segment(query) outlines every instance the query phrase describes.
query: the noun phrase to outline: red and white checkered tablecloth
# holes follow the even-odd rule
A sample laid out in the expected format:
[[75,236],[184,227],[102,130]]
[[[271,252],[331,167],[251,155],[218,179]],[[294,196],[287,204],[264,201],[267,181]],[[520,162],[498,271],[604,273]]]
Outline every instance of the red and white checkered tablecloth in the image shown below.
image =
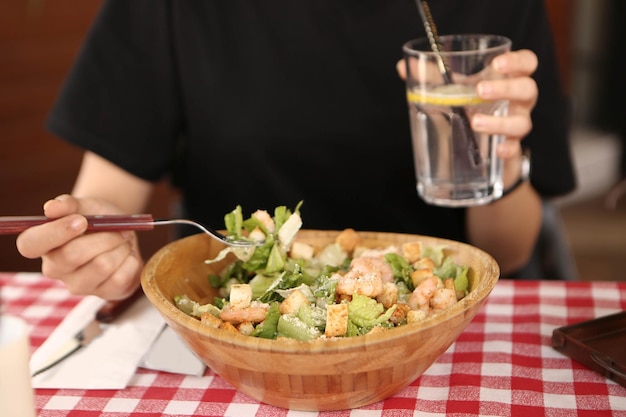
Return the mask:
[[[209,370],[200,378],[139,369],[129,386],[122,390],[36,390],[38,417],[93,416],[117,417],[134,416],[274,416],[278,417],[331,416],[361,417],[372,416],[550,416],[590,416],[626,416],[626,389],[554,350],[551,346],[552,331],[558,327],[626,310],[626,283],[608,282],[510,281],[501,279],[482,309],[456,342],[426,373],[401,392],[387,400],[358,409],[335,412],[306,412],[281,409],[258,402],[237,391],[229,384]],[[36,274],[0,273],[0,299],[2,311],[24,318],[31,326],[31,342],[34,351],[79,301],[78,297],[72,296],[58,283]]]

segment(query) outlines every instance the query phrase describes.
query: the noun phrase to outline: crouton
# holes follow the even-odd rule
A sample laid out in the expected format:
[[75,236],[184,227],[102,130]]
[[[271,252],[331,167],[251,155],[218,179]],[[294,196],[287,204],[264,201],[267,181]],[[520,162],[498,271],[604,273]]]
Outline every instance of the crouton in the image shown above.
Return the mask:
[[408,324],[412,323],[416,323],[421,321],[425,319],[427,317],[427,313],[421,310],[408,310],[406,318],[407,318],[407,322]]
[[411,264],[412,264],[422,258],[422,243],[418,241],[408,242],[402,245],[402,254],[405,259]]
[[375,298],[380,303],[386,308],[389,308],[398,302],[398,288],[396,284],[391,282],[387,282],[383,284],[383,292]]
[[409,311],[412,311],[410,306],[404,303],[398,303],[396,308],[393,312],[389,320],[393,324],[397,325],[405,323],[407,319],[407,315]]
[[314,253],[314,249],[311,245],[298,241],[294,241],[291,247],[290,252],[290,257],[297,259],[303,259],[308,260],[313,258]]
[[444,288],[450,289],[456,291],[455,287],[454,278],[446,278],[444,279],[443,280]]
[[249,307],[251,302],[252,296],[252,292],[251,288],[249,284],[233,284],[231,287],[229,299],[231,308],[235,310],[241,309]]
[[424,257],[412,263],[412,267],[415,269],[434,269],[435,265],[432,259],[428,257]]
[[425,268],[423,269],[419,269],[414,271],[410,273],[410,277],[414,287],[418,287],[420,283],[429,278],[433,276],[433,270],[429,268]]
[[327,306],[327,317],[325,331],[325,336],[328,337],[345,336],[347,331],[348,319],[348,304],[343,303],[341,304],[332,304]]
[[255,328],[252,322],[247,321],[239,324],[236,327],[239,332],[245,335],[250,335],[255,329]]
[[295,314],[299,309],[302,305],[310,303],[302,291],[296,289],[289,294],[285,300],[283,300],[279,307],[280,314]]
[[210,313],[201,313],[200,320],[202,325],[205,325],[214,328],[219,328],[223,322],[220,318],[217,317]]
[[349,253],[351,253],[354,249],[361,241],[359,234],[355,230],[351,228],[347,228],[340,232],[336,238],[336,242],[340,245],[342,249]]
[[227,331],[239,333],[239,331],[232,323],[228,322],[222,322],[222,323],[219,328]]

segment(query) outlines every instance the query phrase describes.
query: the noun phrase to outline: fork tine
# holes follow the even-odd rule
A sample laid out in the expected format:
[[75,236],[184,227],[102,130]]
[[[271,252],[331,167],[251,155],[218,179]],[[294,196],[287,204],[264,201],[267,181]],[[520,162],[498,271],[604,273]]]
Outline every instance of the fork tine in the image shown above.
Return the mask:
[[184,224],[191,225],[196,227],[213,238],[227,245],[239,247],[252,247],[262,245],[264,241],[257,242],[257,241],[238,239],[234,239],[215,230],[209,228],[195,221],[187,219],[157,219],[153,221],[153,225],[180,224]]

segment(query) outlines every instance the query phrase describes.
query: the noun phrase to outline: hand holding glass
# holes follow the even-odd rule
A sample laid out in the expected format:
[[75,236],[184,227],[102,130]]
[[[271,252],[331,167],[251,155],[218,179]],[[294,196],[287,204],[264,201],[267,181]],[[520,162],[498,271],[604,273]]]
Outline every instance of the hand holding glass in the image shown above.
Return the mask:
[[511,42],[508,38],[495,35],[450,35],[440,37],[441,53],[434,52],[427,38],[419,39],[408,42],[403,47],[407,71],[406,84],[418,193],[429,204],[456,207],[486,204],[502,196],[502,177],[503,161],[496,156],[496,146],[504,140],[504,136],[479,133],[472,130],[470,124],[471,117],[477,113],[504,117],[508,111],[508,101],[486,101],[477,97],[476,84],[481,81],[502,78],[490,65],[494,57],[510,50]]

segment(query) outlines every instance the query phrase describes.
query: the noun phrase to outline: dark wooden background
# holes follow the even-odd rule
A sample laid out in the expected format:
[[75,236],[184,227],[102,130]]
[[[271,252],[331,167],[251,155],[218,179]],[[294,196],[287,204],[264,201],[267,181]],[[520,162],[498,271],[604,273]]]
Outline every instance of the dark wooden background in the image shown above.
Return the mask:
[[[81,151],[52,136],[43,128],[47,113],[80,46],[83,38],[102,1],[93,0],[7,0],[0,2],[0,215],[38,215],[42,213],[42,205],[46,200],[70,191],[80,163]],[[559,50],[559,58],[568,83],[570,16],[571,3],[567,0],[548,0]],[[24,259],[15,249],[15,236],[0,236],[0,271],[40,271],[40,261]],[[175,193],[164,184],[159,184],[148,211],[159,217],[168,217],[170,204],[175,200]],[[171,238],[168,228],[158,229],[140,234],[144,256],[149,256]]]
[[[100,7],[101,1],[91,0],[62,0],[58,1],[8,0],[0,3],[0,215],[41,215],[44,201],[70,191],[80,163],[82,152],[47,132],[44,127],[45,119],[80,45],[92,19]],[[0,271],[40,271],[40,260],[29,260],[22,257],[15,248],[15,236],[0,236]],[[156,218],[169,216],[169,204],[176,195],[164,184],[159,184],[148,209]],[[169,240],[170,229],[164,227],[140,234],[144,255],[148,256]]]

